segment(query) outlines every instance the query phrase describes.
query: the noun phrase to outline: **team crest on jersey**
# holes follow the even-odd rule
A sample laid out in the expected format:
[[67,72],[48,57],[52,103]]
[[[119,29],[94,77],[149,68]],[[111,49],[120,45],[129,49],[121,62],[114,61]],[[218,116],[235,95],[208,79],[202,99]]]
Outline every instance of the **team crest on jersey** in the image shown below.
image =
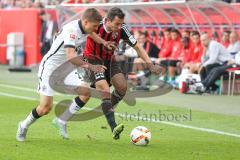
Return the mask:
[[115,39],[118,37],[118,32],[113,32],[112,34],[112,38]]

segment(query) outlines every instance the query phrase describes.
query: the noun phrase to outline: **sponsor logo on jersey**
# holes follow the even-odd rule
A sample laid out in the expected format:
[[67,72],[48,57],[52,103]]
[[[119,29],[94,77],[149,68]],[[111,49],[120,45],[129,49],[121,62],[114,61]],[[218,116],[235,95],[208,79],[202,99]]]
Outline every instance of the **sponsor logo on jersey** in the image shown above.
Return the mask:
[[112,38],[115,39],[118,37],[118,32],[113,32],[112,34]]

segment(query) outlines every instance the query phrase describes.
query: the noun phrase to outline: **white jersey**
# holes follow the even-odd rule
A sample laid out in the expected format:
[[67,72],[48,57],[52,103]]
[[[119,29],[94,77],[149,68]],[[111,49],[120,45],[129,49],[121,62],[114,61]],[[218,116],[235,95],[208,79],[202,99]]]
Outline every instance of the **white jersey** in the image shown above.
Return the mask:
[[67,61],[67,56],[65,52],[65,48],[70,47],[77,49],[85,44],[87,35],[84,31],[80,20],[75,20],[70,22],[63,26],[62,30],[59,32],[47,54],[44,56],[40,64],[38,73],[38,77],[42,80],[42,76],[50,76],[50,75],[56,68],[62,64]]

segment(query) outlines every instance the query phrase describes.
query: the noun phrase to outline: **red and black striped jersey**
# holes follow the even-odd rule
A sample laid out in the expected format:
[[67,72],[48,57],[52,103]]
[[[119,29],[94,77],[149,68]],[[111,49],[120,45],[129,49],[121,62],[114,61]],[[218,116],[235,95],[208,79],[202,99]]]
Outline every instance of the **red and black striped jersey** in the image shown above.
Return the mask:
[[[121,39],[127,42],[130,46],[134,47],[136,45],[137,41],[127,28],[126,24],[122,24],[121,28],[117,31],[119,32],[111,32],[107,31],[105,24],[106,23],[106,19],[103,19],[103,20],[100,24],[97,31],[96,32],[98,35],[100,37],[106,41],[109,41],[114,42],[117,44],[119,44],[120,39]],[[110,51],[105,47],[101,44],[96,43],[92,38],[88,36],[87,39],[85,48],[84,52],[84,56],[87,57],[95,57],[102,60],[111,60],[112,57],[114,53],[114,51]]]

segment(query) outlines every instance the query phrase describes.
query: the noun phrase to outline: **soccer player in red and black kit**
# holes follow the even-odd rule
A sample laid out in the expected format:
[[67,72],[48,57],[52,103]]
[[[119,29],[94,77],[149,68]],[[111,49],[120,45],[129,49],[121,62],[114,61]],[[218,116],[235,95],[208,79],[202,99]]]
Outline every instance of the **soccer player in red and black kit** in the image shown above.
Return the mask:
[[[97,90],[103,91],[108,94],[102,94],[102,100],[101,107],[113,134],[113,139],[119,139],[120,134],[124,128],[123,124],[116,124],[115,119],[113,106],[117,105],[124,97],[127,89],[127,82],[123,73],[119,65],[114,58],[114,51],[115,47],[113,47],[113,50],[107,50],[107,48],[94,42],[92,38],[88,37],[86,43],[85,51],[84,52],[84,56],[89,63],[96,64],[101,64],[106,66],[107,70],[102,73],[91,73],[90,78]],[[130,46],[134,48],[138,54],[144,61],[147,65],[150,71],[157,74],[160,74],[160,67],[152,63],[146,52],[137,42],[126,26],[124,19],[125,15],[120,8],[114,7],[109,10],[106,17],[99,26],[96,33],[102,38],[115,44],[118,44],[121,39],[127,42]],[[78,110],[84,106],[90,97],[86,98],[85,94],[78,99],[78,104],[72,109]],[[111,83],[114,87],[114,91],[110,95],[110,87]]]

